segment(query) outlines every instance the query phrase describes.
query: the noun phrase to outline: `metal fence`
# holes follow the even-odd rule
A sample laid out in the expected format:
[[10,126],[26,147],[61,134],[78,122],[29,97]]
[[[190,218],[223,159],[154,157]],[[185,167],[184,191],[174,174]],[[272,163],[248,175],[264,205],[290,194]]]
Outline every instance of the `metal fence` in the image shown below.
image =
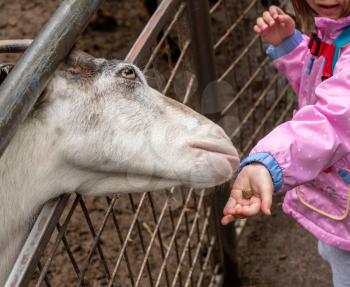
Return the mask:
[[[139,194],[118,195],[112,198],[86,198],[76,194],[62,197],[46,204],[39,215],[10,275],[6,286],[199,286],[233,286],[237,283],[234,248],[237,235],[241,232],[243,221],[224,227],[219,224],[223,206],[228,196],[229,189],[227,184],[210,190],[197,190],[180,188]],[[151,84],[168,96],[182,102],[203,113],[223,126],[242,156],[246,154],[258,139],[290,115],[294,102],[286,83],[269,64],[264,52],[265,48],[259,37],[252,32],[255,17],[263,11],[259,0],[218,0],[214,1],[178,0],[163,0],[126,57],[128,61],[137,63],[143,69]]]

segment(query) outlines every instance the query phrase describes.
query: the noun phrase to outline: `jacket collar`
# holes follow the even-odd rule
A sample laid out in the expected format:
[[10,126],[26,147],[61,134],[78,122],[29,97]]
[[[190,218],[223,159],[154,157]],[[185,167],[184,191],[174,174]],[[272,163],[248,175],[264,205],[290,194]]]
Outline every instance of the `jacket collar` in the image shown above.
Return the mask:
[[326,37],[332,39],[336,38],[347,26],[350,26],[350,16],[346,16],[348,17],[341,18],[336,20],[324,17],[315,17],[315,24],[316,28],[320,31],[323,37]]

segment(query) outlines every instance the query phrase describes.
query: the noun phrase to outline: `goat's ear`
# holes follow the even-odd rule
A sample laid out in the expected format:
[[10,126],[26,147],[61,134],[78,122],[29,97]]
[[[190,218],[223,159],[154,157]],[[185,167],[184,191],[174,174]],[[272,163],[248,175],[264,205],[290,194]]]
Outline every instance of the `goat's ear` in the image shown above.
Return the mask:
[[66,78],[70,79],[79,80],[87,80],[92,78],[95,76],[97,69],[96,65],[93,63],[80,63],[76,65],[71,65],[63,64],[61,67],[61,71],[65,72],[65,74]]
[[83,79],[84,80],[91,79],[97,73],[98,65],[94,62],[95,58],[92,56],[80,50],[74,49],[66,60],[61,66],[61,70],[67,73],[66,74],[67,78],[72,78],[75,80]]
[[84,78],[88,78],[94,76],[96,72],[96,66],[91,64],[78,64],[80,65],[71,66],[67,67],[66,71],[76,75],[79,75]]
[[10,72],[14,66],[13,64],[0,64],[0,86]]

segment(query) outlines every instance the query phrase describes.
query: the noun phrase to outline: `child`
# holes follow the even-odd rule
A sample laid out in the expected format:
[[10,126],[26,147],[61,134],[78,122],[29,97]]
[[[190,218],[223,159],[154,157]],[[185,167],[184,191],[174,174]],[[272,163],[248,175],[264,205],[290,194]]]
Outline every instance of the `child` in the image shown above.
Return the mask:
[[287,77],[291,86],[298,96],[299,108],[295,111],[292,119],[278,126],[266,136],[254,147],[249,156],[242,161],[240,171],[233,186],[230,197],[224,210],[223,224],[227,224],[238,218],[254,216],[260,211],[267,215],[271,214],[270,210],[273,193],[287,191],[283,207],[284,211],[293,217],[319,240],[319,253],[332,266],[334,286],[350,286],[350,217],[349,213],[350,199],[350,127],[350,0],[293,0],[295,12],[307,28],[315,17],[317,33],[310,38],[296,30],[293,19],[276,6],[272,6],[258,19],[254,30],[265,40],[271,44],[267,51],[278,71]]

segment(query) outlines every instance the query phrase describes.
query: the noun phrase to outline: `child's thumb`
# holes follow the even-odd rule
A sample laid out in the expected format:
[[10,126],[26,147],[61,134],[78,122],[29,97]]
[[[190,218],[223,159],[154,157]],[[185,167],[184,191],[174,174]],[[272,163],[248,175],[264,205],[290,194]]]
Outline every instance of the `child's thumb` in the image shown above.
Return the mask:
[[261,201],[262,199],[261,207],[261,211],[266,215],[271,215],[272,197],[272,192],[268,190],[263,190],[261,194]]

